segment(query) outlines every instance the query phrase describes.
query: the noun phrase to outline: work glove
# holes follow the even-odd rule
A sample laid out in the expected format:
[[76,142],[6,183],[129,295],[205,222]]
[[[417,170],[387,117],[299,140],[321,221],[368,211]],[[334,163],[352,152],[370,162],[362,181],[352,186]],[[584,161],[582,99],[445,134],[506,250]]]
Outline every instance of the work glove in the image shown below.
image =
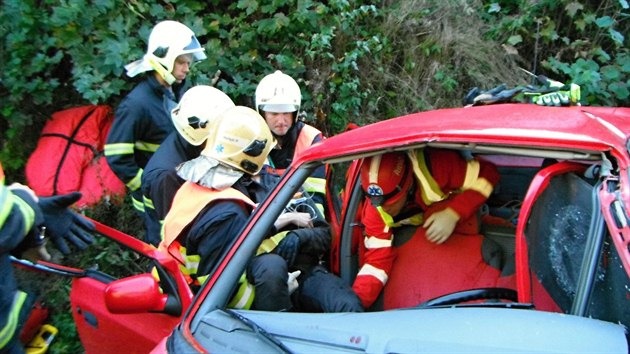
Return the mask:
[[441,244],[447,240],[453,232],[460,217],[452,208],[447,208],[429,216],[422,227],[427,229],[426,236],[429,241]]
[[291,268],[299,252],[300,248],[301,241],[299,236],[294,232],[289,232],[279,243],[274,250],[274,254],[275,253],[279,255],[286,260],[288,267]]
[[475,106],[479,105],[483,105],[512,102],[513,98],[520,93],[523,89],[522,87],[518,87],[511,89],[507,89],[507,85],[503,84],[486,91],[483,91],[477,87],[470,90],[463,100],[463,104],[466,106],[471,105]]
[[93,243],[94,239],[91,233],[95,228],[94,224],[68,208],[82,197],[80,192],[73,192],[68,194],[48,197],[43,197],[39,198],[39,205],[42,210],[44,217],[44,225],[46,228],[46,233],[55,245],[64,255],[68,255],[70,252],[67,242],[71,243],[81,250],[86,249],[88,245]]
[[288,274],[288,279],[287,283],[289,294],[290,295],[298,289],[299,285],[297,278],[301,275],[301,271],[297,270],[298,271],[290,272]]
[[568,85],[544,87],[540,89],[531,89],[523,91],[524,96],[529,98],[532,103],[544,106],[563,106],[578,105],[581,97],[581,90],[579,85],[572,83]]

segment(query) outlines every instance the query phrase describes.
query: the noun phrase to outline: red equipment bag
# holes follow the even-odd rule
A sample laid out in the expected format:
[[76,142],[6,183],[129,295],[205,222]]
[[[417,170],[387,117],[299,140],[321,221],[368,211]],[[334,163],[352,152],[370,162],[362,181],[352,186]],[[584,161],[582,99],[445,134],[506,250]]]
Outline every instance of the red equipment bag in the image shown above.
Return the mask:
[[90,105],[72,108],[54,113],[45,125],[35,150],[30,156],[25,169],[27,183],[39,196],[48,196],[64,194],[75,191],[82,191],[82,197],[76,204],[78,208],[93,206],[104,200],[115,202],[119,202],[123,199],[126,192],[124,184],[120,181],[110,168],[105,159],[103,152],[104,145],[113,120],[112,108],[106,105]]

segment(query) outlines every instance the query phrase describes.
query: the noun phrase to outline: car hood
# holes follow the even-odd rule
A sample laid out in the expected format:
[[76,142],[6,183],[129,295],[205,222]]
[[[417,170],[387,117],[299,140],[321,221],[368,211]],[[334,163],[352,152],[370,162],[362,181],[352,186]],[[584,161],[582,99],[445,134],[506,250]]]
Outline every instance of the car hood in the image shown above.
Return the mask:
[[[401,353],[432,352],[592,352],[627,353],[628,347],[624,327],[607,322],[562,314],[518,309],[484,308],[463,308],[410,309],[364,313],[309,314],[299,313],[280,313],[249,311],[239,311],[241,315],[254,322],[294,352],[367,352],[374,353],[397,352]],[[251,331],[248,327],[236,322],[219,310],[206,315],[195,332],[229,342],[230,335],[242,331]],[[221,348],[205,348],[211,351],[221,351]],[[199,336],[195,335],[196,339],[203,341]]]

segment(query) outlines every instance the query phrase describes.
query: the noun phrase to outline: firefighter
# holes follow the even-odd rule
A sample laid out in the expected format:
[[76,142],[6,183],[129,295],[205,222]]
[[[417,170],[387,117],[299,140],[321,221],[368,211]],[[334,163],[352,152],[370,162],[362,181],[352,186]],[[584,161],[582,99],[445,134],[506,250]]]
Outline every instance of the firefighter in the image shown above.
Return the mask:
[[361,184],[366,196],[366,201],[363,206],[361,218],[364,228],[364,238],[360,256],[360,269],[352,287],[366,308],[370,307],[377,298],[387,281],[395,256],[395,250],[391,247],[396,227],[403,225],[421,225],[428,240],[437,244],[445,243],[454,231],[467,234],[478,233],[477,212],[490,195],[500,176],[494,164],[478,159],[467,159],[461,154],[455,151],[429,148],[414,150],[408,153],[387,153],[365,159],[361,167]]
[[64,195],[38,198],[27,186],[16,184],[6,187],[4,173],[0,164],[0,306],[0,353],[23,353],[24,349],[19,341],[20,330],[30,311],[33,298],[24,292],[18,289],[10,261],[10,256],[22,257],[22,253],[28,252],[46,260],[50,257],[45,248],[45,236],[49,237],[55,246],[64,254],[70,254],[69,242],[80,249],[84,249],[94,241],[91,233],[94,229],[94,225],[76,213],[70,210],[69,206],[81,198],[81,193],[76,192]]
[[[255,93],[255,108],[264,118],[277,142],[276,146],[269,156],[270,172],[278,176],[282,175],[286,169],[297,155],[312,145],[323,139],[323,134],[317,129],[298,119],[302,99],[300,87],[294,79],[280,71],[275,72],[265,76],[258,84]],[[317,207],[323,212],[326,181],[325,168],[322,166],[314,171],[304,184],[303,190],[313,196],[317,202]]]
[[141,187],[142,172],[149,159],[169,133],[175,130],[169,112],[175,107],[185,90],[185,80],[192,63],[206,58],[204,51],[194,34],[187,26],[175,21],[162,21],[154,26],[149,37],[147,51],[143,58],[125,66],[127,75],[133,77],[144,72],[150,72],[122,101],[115,113],[115,117],[107,138],[104,150],[107,161],[113,171],[129,190],[134,208],[143,218],[144,208]]
[[[262,117],[252,109],[240,105],[223,112],[211,127],[212,132],[200,157],[182,164],[177,168],[179,176],[187,181],[178,190],[164,222],[164,236],[159,248],[165,249],[180,260],[183,270],[193,287],[202,283],[218,257],[240,232],[255,205],[260,186],[252,179],[263,167],[275,141]],[[251,306],[257,309],[272,310],[285,310],[291,307],[287,284],[289,280],[286,262],[276,254],[266,253],[254,258],[248,268],[248,279],[243,278],[231,307],[247,308]],[[301,227],[312,227],[308,213],[292,213],[295,215],[280,217],[275,225],[279,230],[291,222]],[[255,287],[257,296],[252,296]]]
[[211,86],[199,85],[191,88],[185,93],[176,108],[172,110],[171,117],[177,132],[172,132],[162,143],[147,164],[142,175],[142,189],[147,227],[147,241],[157,247],[161,239],[161,226],[166,216],[176,192],[185,181],[178,176],[175,169],[179,164],[199,156],[204,146],[210,130],[211,123],[215,118],[226,110],[234,106],[232,100],[223,92]]

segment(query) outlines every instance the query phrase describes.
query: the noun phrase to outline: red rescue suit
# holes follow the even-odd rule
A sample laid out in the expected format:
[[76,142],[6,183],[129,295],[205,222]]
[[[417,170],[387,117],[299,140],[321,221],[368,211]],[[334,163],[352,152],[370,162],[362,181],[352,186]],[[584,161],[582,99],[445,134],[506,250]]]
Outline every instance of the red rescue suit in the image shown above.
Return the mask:
[[[428,148],[408,153],[415,174],[413,196],[409,196],[402,213],[394,221],[410,215],[404,211],[414,210],[424,214],[424,219],[434,212],[450,206],[460,217],[457,230],[462,225],[466,224],[471,217],[475,217],[476,213],[489,196],[500,177],[495,166],[482,160],[475,159],[468,161],[455,151],[430,149]],[[363,207],[361,220],[365,227],[364,234],[364,243],[360,253],[360,263],[361,267],[352,287],[366,308],[372,305],[387,282],[395,256],[395,249],[392,248],[393,230],[385,224],[381,215],[371,203],[367,202]],[[414,225],[422,225],[422,217]]]

